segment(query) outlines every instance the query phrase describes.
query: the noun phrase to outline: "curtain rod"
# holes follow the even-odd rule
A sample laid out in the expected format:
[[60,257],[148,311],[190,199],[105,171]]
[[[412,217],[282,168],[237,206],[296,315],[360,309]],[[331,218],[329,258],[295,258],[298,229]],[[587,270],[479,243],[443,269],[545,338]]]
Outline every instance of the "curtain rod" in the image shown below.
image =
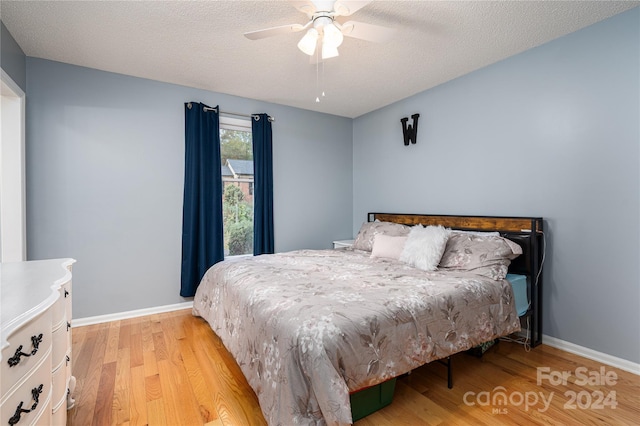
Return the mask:
[[[250,118],[259,119],[259,116],[256,114],[246,114],[231,112],[222,111],[218,111],[218,108],[203,107],[204,111],[215,111],[220,113],[218,114],[221,114],[237,116]],[[268,120],[271,122],[275,122],[275,118],[271,116],[268,116]]]

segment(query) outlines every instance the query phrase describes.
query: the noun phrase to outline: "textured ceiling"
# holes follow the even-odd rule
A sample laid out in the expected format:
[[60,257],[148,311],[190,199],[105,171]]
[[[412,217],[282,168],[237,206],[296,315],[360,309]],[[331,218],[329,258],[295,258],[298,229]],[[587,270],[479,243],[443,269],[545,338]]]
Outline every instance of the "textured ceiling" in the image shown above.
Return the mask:
[[[285,1],[0,1],[0,17],[26,55],[281,104],[348,117],[356,117],[637,6],[640,2],[588,1],[375,1],[348,17],[339,18],[338,21],[354,20],[396,28],[396,36],[389,43],[377,44],[346,37],[339,49],[341,56],[326,60],[317,77],[316,68],[296,46],[303,33],[286,34],[252,42],[243,36],[244,32],[293,23],[306,24],[307,17]],[[316,104],[317,79],[327,96]]]

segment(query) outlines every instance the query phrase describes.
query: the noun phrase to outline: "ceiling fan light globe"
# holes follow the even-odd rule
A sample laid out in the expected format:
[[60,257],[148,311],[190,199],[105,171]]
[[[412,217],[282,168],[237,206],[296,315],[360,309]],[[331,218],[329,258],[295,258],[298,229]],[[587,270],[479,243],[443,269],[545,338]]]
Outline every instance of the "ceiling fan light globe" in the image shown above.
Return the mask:
[[324,42],[323,41],[322,52],[322,60],[327,59],[339,56],[339,53],[337,47]]
[[332,23],[331,23],[324,26],[323,33],[323,44],[329,44],[336,48],[342,44],[344,37],[341,31]]
[[314,54],[319,34],[315,28],[310,28],[307,32],[299,42],[297,46],[304,53],[310,56]]

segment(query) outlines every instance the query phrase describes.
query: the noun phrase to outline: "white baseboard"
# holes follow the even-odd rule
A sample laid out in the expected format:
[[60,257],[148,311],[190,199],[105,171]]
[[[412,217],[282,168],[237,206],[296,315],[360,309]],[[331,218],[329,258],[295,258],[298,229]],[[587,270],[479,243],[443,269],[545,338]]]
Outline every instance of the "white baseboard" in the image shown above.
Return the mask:
[[176,304],[147,308],[136,310],[110,314],[96,316],[76,319],[72,319],[72,326],[76,327],[97,324],[107,322],[120,320],[161,313],[174,311],[184,309],[189,309],[193,307],[193,301],[189,302],[185,302]]
[[568,352],[615,367],[640,376],[640,364],[636,363],[620,358],[584,347],[556,338],[549,336],[543,334],[542,339],[543,344]]

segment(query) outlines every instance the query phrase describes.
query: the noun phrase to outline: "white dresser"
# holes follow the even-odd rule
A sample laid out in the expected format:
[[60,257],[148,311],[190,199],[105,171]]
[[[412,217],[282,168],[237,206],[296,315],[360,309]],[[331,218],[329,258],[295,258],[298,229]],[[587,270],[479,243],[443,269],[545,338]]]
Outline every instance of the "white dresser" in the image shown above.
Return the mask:
[[0,425],[49,425],[62,426],[66,424],[67,410],[73,403],[72,394],[76,379],[71,375],[71,286],[72,280],[71,269],[74,259],[55,259],[51,260],[5,263],[0,263],[0,300],[1,304],[0,319],[1,328],[0,345]]

